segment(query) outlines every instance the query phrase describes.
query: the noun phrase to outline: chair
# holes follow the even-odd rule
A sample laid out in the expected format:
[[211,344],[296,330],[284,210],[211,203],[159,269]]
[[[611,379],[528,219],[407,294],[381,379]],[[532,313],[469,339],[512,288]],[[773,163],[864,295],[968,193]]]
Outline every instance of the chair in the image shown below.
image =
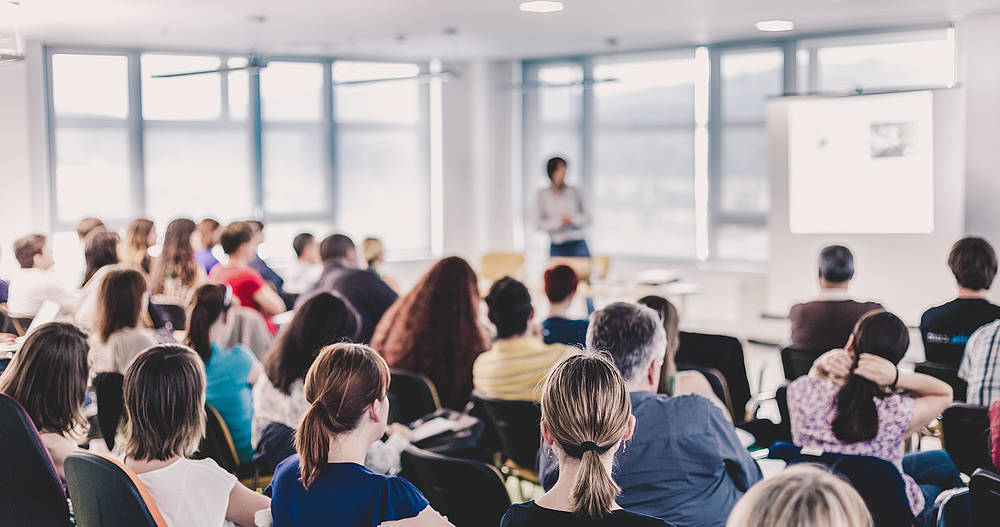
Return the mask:
[[505,276],[516,277],[525,261],[524,255],[520,253],[504,252],[491,252],[483,255],[480,262],[479,277],[487,280],[491,282],[501,279]]
[[0,472],[0,525],[50,527],[66,527],[70,525],[70,513],[66,496],[48,453],[39,436],[34,425],[22,406],[15,400],[0,393],[0,464],[3,468]]
[[728,385],[725,378],[720,371],[714,368],[708,368],[695,365],[677,364],[677,371],[696,371],[703,375],[710,385],[714,394],[725,404],[728,409],[732,419],[736,422],[743,418],[743,412],[737,413],[733,408],[731,396]]
[[410,423],[424,416],[437,410],[441,407],[436,388],[428,378],[420,374],[398,370],[392,370],[388,394],[390,405],[388,423]]
[[69,455],[65,462],[67,485],[72,500],[77,527],[167,527],[166,523],[148,491],[135,474],[120,462],[109,456],[82,452]]
[[186,329],[186,314],[184,306],[176,304],[150,301],[148,305],[149,314],[155,329],[181,330]]
[[959,402],[965,402],[967,395],[968,383],[959,377],[957,367],[933,362],[926,361],[915,365],[914,372],[929,375],[945,382],[951,386],[953,390],[953,400]]
[[482,397],[474,393],[473,397],[485,410],[500,441],[502,453],[507,459],[505,471],[515,477],[538,483],[538,476],[535,470],[537,456],[541,441],[539,424],[541,420],[541,411],[538,403],[527,401],[511,401]]
[[998,518],[1000,518],[1000,476],[988,470],[978,469],[972,475],[969,485],[971,498],[972,520],[973,527],[982,527],[995,526]]
[[960,472],[971,475],[977,468],[993,469],[989,441],[989,423],[988,408],[964,403],[954,403],[943,412],[941,420],[942,426],[942,440],[944,448],[949,454]]
[[218,411],[206,403],[206,433],[200,444],[197,452],[193,457],[197,459],[209,458],[215,461],[220,467],[237,476],[244,485],[253,490],[267,485],[270,479],[267,475],[262,476],[260,467],[256,462],[240,463],[237,451],[228,428]]
[[123,387],[123,375],[116,372],[104,372],[96,375],[93,381],[95,391],[97,408],[97,420],[101,434],[109,451],[113,450],[115,443],[117,431],[124,410]]
[[784,346],[779,349],[784,376],[787,381],[792,381],[800,377],[808,374],[813,364],[818,357],[822,355],[825,351],[799,349],[788,346]]
[[512,503],[500,472],[493,466],[475,461],[443,456],[410,446],[401,455],[402,476],[412,482],[423,493],[435,510],[447,517],[449,521],[458,527],[498,526],[503,515]]
[[684,332],[680,332],[679,345],[675,358],[677,363],[717,369],[724,376],[730,392],[732,405],[736,412],[745,412],[747,404],[750,399],[750,390],[742,345],[738,339],[729,336]]

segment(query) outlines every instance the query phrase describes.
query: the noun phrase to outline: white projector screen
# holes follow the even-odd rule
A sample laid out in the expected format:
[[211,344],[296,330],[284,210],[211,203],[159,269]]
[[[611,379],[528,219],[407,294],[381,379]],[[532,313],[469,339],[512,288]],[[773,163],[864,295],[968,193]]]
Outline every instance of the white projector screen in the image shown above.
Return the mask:
[[934,232],[933,96],[929,91],[831,98],[808,98],[789,101],[788,114],[789,230],[796,234],[909,234]]

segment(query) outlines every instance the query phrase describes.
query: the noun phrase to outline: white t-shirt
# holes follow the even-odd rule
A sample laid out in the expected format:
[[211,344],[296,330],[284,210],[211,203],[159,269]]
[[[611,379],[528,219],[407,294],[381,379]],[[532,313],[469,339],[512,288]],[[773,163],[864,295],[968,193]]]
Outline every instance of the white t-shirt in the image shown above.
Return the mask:
[[154,501],[169,527],[227,527],[235,525],[225,519],[230,494],[234,486],[238,483],[236,477],[220,467],[211,459],[194,460],[183,458],[168,466],[137,475],[141,482],[147,487]]
[[44,270],[32,268],[22,270],[10,280],[7,309],[10,317],[21,318],[30,318],[34,317],[44,301],[52,301],[58,303],[60,307],[60,315],[67,316],[72,316],[77,308],[79,300],[78,292],[62,282],[52,270]]

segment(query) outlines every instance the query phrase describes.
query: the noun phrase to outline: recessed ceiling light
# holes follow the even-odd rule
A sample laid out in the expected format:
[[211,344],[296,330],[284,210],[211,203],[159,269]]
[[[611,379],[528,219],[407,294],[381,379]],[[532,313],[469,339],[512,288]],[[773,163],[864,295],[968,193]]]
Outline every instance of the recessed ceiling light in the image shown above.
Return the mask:
[[792,21],[782,20],[770,20],[766,21],[760,21],[755,24],[756,29],[760,31],[771,32],[775,32],[790,31],[794,29],[794,24]]
[[520,3],[520,10],[524,12],[539,13],[545,13],[562,11],[564,7],[563,3],[559,1],[539,0],[535,0]]

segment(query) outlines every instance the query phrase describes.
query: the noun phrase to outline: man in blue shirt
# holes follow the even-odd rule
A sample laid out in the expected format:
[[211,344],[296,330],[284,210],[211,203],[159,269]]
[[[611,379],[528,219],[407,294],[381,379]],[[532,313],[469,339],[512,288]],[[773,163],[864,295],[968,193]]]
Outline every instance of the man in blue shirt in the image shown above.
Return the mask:
[[[587,349],[608,352],[629,384],[632,408],[636,421],[634,437],[619,452],[613,474],[622,491],[617,503],[627,510],[660,518],[674,524],[690,527],[723,527],[732,508],[750,486],[762,479],[760,468],[741,444],[733,426],[720,409],[701,396],[687,395],[672,397],[656,393],[666,349],[665,331],[655,312],[644,306],[628,303],[614,303],[593,314],[587,336]],[[547,489],[556,481],[558,472],[555,460],[544,451],[539,456],[539,475]]]

